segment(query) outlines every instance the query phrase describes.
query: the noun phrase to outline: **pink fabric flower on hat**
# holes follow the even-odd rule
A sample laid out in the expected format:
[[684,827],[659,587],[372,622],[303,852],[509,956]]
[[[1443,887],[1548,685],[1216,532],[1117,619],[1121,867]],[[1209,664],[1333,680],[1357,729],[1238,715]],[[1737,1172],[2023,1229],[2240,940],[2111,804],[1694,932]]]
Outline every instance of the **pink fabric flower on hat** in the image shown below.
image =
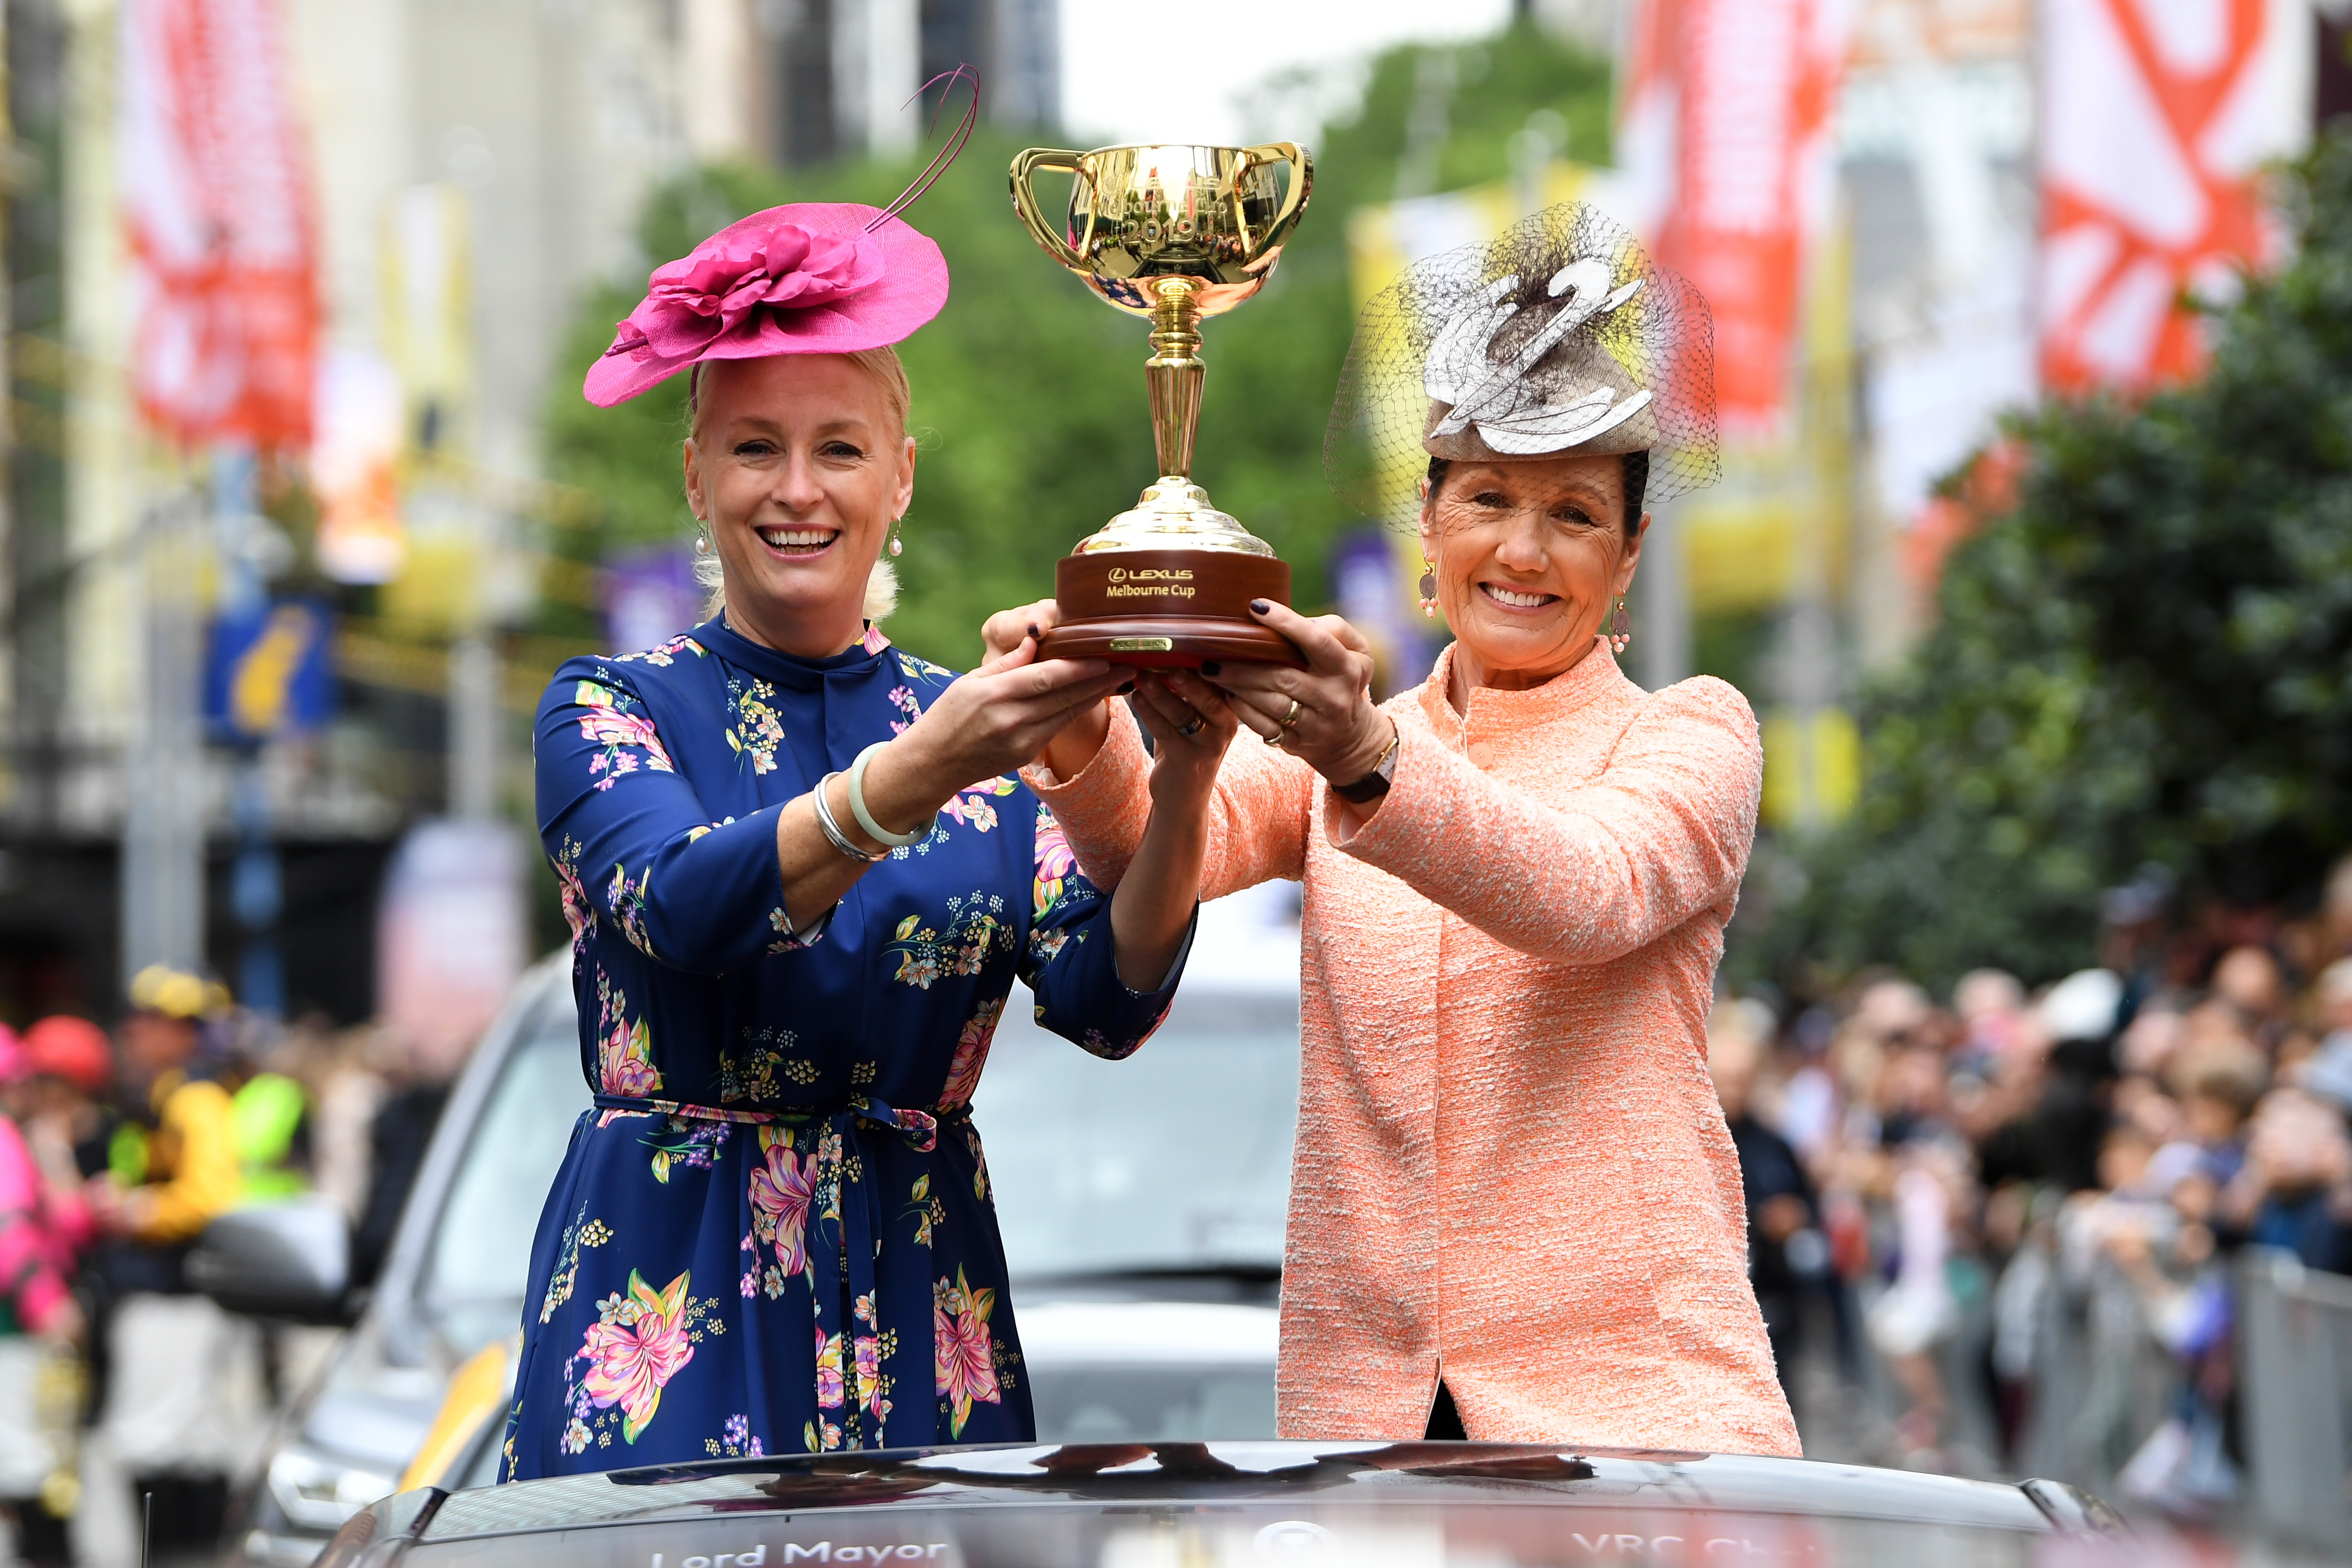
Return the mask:
[[896,217],[867,230],[877,210],[856,204],[792,204],[751,216],[701,242],[688,256],[655,269],[645,298],[616,328],[614,340],[588,373],[583,391],[592,404],[610,407],[699,361],[798,353],[847,353],[899,342],[935,315],[945,302],[949,277],[937,245]]
[[647,296],[618,327],[612,353],[648,344],[665,359],[697,355],[716,338],[739,329],[755,308],[765,305],[803,307],[845,300],[869,287],[884,273],[880,247],[868,235],[818,235],[791,221],[780,221],[763,234],[726,231],[687,258],[660,267],[651,275]]

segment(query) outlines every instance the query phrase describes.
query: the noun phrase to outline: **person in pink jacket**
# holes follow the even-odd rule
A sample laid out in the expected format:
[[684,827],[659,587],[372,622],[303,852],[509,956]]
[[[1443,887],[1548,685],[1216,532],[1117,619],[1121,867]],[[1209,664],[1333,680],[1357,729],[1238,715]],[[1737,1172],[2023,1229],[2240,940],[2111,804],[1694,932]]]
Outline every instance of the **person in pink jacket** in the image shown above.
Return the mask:
[[[1423,686],[1375,706],[1370,648],[1354,627],[1260,601],[1252,611],[1303,650],[1306,668],[1231,663],[1143,679],[1133,700],[1180,730],[1230,711],[1266,743],[1230,751],[1209,805],[1204,898],[1276,878],[1304,879],[1301,1086],[1282,1304],[1278,1427],[1284,1436],[1319,1439],[1447,1437],[1795,1455],[1800,1446],[1748,1279],[1740,1169],[1707,1073],[1704,1018],[1755,826],[1762,762],[1755,718],[1737,689],[1706,677],[1645,692],[1617,668],[1651,499],[1714,477],[1706,305],[1597,214],[1570,205],[1534,216],[1495,243],[1424,261],[1367,308],[1344,377],[1327,457],[1341,493],[1371,515],[1402,514],[1425,552],[1424,595],[1456,636]],[[1029,773],[1097,884],[1116,884],[1149,818],[1149,763],[1136,729],[1101,704],[1056,737]],[[1009,647],[1058,619],[1051,601],[991,618],[991,647]]]
[[[87,1232],[79,1205],[53,1202],[48,1182],[12,1114],[0,1112],[0,1306],[10,1330],[64,1339],[80,1338],[83,1316],[67,1281],[74,1265],[74,1248]],[[0,1025],[0,1090],[14,1111],[21,1086],[33,1071],[33,1059],[16,1033]]]

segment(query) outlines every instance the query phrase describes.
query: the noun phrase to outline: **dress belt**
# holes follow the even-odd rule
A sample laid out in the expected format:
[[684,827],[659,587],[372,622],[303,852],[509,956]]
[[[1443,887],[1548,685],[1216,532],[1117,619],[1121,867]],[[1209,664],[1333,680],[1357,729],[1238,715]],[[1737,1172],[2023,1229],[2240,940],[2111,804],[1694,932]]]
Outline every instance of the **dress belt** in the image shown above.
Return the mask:
[[867,1097],[856,1096],[832,1105],[749,1110],[711,1106],[663,1100],[599,1093],[593,1098],[599,1110],[756,1125],[794,1125],[850,1120],[864,1121],[898,1131],[917,1152],[930,1152],[935,1146],[940,1125],[971,1119],[969,1104],[923,1110],[897,1109]]

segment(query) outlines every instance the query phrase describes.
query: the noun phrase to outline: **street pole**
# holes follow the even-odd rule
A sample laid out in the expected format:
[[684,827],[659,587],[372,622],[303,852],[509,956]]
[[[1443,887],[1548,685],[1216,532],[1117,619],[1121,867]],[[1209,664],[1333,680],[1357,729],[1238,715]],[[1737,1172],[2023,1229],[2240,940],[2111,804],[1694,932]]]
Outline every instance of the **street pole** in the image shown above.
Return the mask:
[[488,629],[478,623],[461,628],[453,641],[448,664],[448,813],[456,818],[485,822],[497,817],[500,717],[498,656]]
[[1631,598],[1633,665],[1640,685],[1654,691],[1688,678],[1694,671],[1692,617],[1680,543],[1680,504],[1669,502],[1651,509],[1652,521],[1643,540]]
[[[282,868],[275,837],[264,740],[256,736],[239,744],[230,805],[238,845],[231,878],[231,907],[240,931],[236,974],[236,998],[256,1015],[272,1021],[283,1020],[287,1006],[285,970],[277,931],[283,913]],[[222,443],[212,454],[213,507],[220,588],[218,612],[225,620],[261,616],[268,599],[257,542],[269,526],[258,515],[254,454],[246,447]]]
[[203,554],[201,504],[193,490],[184,488],[152,501],[139,529],[135,578],[139,604],[139,686],[125,776],[127,795],[121,864],[121,975],[125,984],[147,965],[161,964],[194,973],[202,966],[205,946],[205,824],[203,795],[204,739],[200,721],[203,642],[198,595]]

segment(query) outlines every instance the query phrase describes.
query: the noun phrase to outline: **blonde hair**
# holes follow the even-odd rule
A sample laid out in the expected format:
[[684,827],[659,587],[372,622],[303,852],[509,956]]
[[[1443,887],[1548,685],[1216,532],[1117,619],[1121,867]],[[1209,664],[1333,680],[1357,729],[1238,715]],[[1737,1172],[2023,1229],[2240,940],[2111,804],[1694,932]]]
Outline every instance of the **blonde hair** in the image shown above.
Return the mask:
[[[893,345],[884,345],[839,355],[877,383],[899,440],[905,438],[911,401],[910,384],[903,364]],[[696,582],[707,591],[702,615],[706,620],[719,614],[725,603],[723,566],[707,522],[697,523]],[[899,584],[888,557],[878,553],[866,585],[862,614],[868,622],[879,623],[896,609]],[[704,405],[700,398],[700,383],[707,361],[690,368],[688,387],[688,439],[699,441]]]

